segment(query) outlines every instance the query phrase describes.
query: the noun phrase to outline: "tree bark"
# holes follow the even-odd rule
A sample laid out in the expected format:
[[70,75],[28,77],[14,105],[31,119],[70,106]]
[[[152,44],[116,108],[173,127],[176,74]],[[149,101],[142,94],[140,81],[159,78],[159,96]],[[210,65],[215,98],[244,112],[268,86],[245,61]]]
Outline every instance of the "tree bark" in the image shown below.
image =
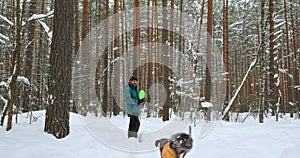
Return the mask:
[[169,116],[170,98],[170,88],[169,90],[170,84],[168,79],[169,75],[169,70],[167,66],[164,66],[167,65],[168,65],[169,59],[169,55],[167,43],[168,37],[168,23],[167,19],[166,19],[168,15],[167,10],[167,0],[162,0],[163,13],[162,13],[164,18],[163,19],[162,39],[163,51],[162,57],[165,64],[163,67],[162,67],[163,77],[164,88],[165,88],[167,94],[166,96],[166,100],[163,106],[163,118],[162,116],[163,121],[165,121],[169,120]]
[[[211,100],[211,90],[212,86],[211,75],[211,57],[213,52],[212,51],[212,46],[213,28],[213,0],[208,0],[208,7],[207,24],[207,50],[205,74],[205,101],[210,102]],[[206,119],[207,118],[210,122],[210,113],[207,113]]]
[[[79,18],[79,0],[74,0],[74,46],[73,50],[74,60],[78,61],[80,57],[78,56],[79,52],[80,44],[80,35]],[[79,104],[80,92],[79,90],[75,90],[73,94],[73,103],[71,106],[71,111],[75,113],[78,113],[78,107],[77,107],[80,103]],[[79,77],[80,75],[79,71],[78,70],[80,69],[78,65],[75,64],[74,66],[74,70],[73,72],[74,76],[72,77]],[[74,90],[74,86],[78,86],[76,85],[81,83],[73,83],[73,88]]]
[[103,91],[102,100],[101,108],[102,106],[102,114],[105,118],[106,117],[108,108],[109,101],[108,100],[109,95],[108,94],[108,60],[108,39],[109,33],[108,35],[109,27],[109,23],[108,19],[109,15],[109,0],[106,0],[105,15],[106,20],[105,23],[105,41],[105,45],[106,47],[103,56],[103,67],[104,71],[102,87]]
[[[16,45],[15,49],[13,53],[12,64],[13,69],[12,71],[11,82],[9,83],[9,87],[10,89],[7,108],[8,108],[8,114],[7,127],[6,129],[7,131],[11,129],[12,127],[13,107],[14,103],[16,99],[17,91],[17,79],[20,73],[20,63],[21,43],[21,34],[22,24],[21,5],[20,0],[17,0],[16,3],[16,22],[15,26],[16,30]],[[26,0],[25,2],[22,3],[26,3]]]
[[62,1],[56,0],[54,5],[55,9],[54,16],[54,23],[52,45],[51,44],[50,62],[49,79],[48,86],[49,88],[48,105],[46,109],[46,117],[44,131],[55,136],[57,138],[63,138],[68,135],[70,131],[69,120],[71,87],[72,57],[73,28],[74,24],[74,1]]
[[[287,67],[287,71],[290,75],[291,73],[291,62],[290,45],[289,26],[288,27],[289,22],[288,17],[287,2],[288,1],[284,0],[284,7],[285,25],[286,40],[285,38],[286,45],[286,49],[287,63],[286,62]],[[290,116],[293,117],[294,110],[293,112],[293,106],[290,105],[290,102],[293,102],[292,82],[292,81],[291,77],[287,74],[287,93],[286,97],[287,101],[287,106],[289,107],[291,106]]]
[[[113,44],[114,45],[113,52],[113,59],[116,60],[119,56],[120,58],[119,51],[119,35],[118,37],[119,31],[119,15],[118,13],[119,9],[119,5],[118,0],[114,0],[114,39],[115,37]],[[111,85],[111,90],[112,88],[116,89],[115,92],[116,93],[121,93],[117,90],[120,84],[120,82],[119,82],[121,78],[120,71],[120,64],[115,64],[121,62],[117,61],[113,63],[114,65],[111,70],[112,73],[113,71],[114,78],[113,85]],[[113,109],[113,113],[114,115],[118,115],[120,110],[120,108],[117,104],[121,102],[121,100],[117,100],[115,99],[120,99],[120,97],[113,97],[113,101],[112,103]],[[114,96],[122,96],[119,94],[114,94],[116,95],[111,95]]]
[[275,72],[274,62],[275,44],[275,37],[274,32],[275,34],[274,26],[274,24],[275,26],[273,17],[274,11],[274,2],[275,1],[271,0],[269,2],[269,17],[270,27],[269,31],[270,35],[269,37],[270,47],[269,67],[269,92],[268,96],[270,104],[271,104],[272,112],[272,116],[276,115],[275,114],[276,109],[275,102],[276,97],[275,94],[275,80],[274,76]]
[[87,115],[88,112],[90,112],[90,95],[89,97],[91,87],[90,86],[90,61],[90,46],[89,42],[90,40],[88,37],[90,36],[87,36],[89,32],[89,0],[83,0],[83,4],[82,21],[82,29],[81,40],[84,41],[85,45],[81,47],[81,49],[83,56],[80,56],[81,60],[85,61],[85,65],[81,67],[81,73],[82,71],[81,78],[81,95],[80,93],[81,100],[80,107],[81,107],[80,111],[82,115]]
[[[24,71],[24,75],[29,81],[33,80],[31,79],[32,69],[33,58],[35,43],[35,21],[31,21],[29,24],[28,29],[28,38],[29,44],[25,52],[25,58],[24,56],[25,64]],[[32,109],[32,103],[28,100],[30,99],[29,96],[31,94],[31,90],[32,91],[30,86],[25,86],[23,97],[22,111],[25,112],[27,112],[34,109]],[[32,0],[31,2],[30,0],[30,15],[31,15],[35,14],[36,10],[36,0]]]
[[259,66],[260,64],[259,73],[260,86],[259,101],[259,122],[262,123],[264,122],[264,115],[265,97],[265,85],[264,83],[266,78],[265,77],[266,68],[265,63],[265,50],[266,52],[265,43],[265,14],[264,9],[265,5],[265,1],[261,1],[261,10],[260,29],[260,35],[261,48],[259,52]]
[[293,2],[294,1],[290,0],[290,12],[292,36],[293,52],[293,79],[294,77],[292,85],[293,87],[291,88],[293,92],[293,99],[292,97],[293,103],[293,108],[295,111],[297,108],[299,113],[300,103],[300,91],[296,89],[295,85],[296,86],[299,86],[299,76],[297,58],[297,48],[298,50],[297,41],[297,32],[295,28],[295,22],[293,8]]
[[[228,34],[228,0],[223,0],[223,36],[223,57],[225,69],[225,78],[226,90],[225,95],[224,106],[225,108],[228,104],[230,96],[230,76],[230,63],[229,48],[228,41],[229,43]],[[228,121],[229,121],[229,117],[227,118],[224,119]]]
[[[133,68],[137,68],[139,64],[139,60],[135,60],[138,59],[139,59],[140,53],[140,7],[140,0],[134,0],[134,25],[135,29],[133,31],[133,44],[134,50],[133,48],[132,64]],[[133,72],[137,72],[132,75],[138,76],[140,74],[136,74],[140,71],[137,71],[133,70]]]

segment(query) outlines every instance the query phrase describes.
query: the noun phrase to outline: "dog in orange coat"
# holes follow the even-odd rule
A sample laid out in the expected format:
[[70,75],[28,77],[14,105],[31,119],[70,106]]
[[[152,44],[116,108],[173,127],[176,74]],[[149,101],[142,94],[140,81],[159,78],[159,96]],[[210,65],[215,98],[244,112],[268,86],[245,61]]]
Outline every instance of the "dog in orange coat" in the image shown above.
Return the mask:
[[160,139],[155,141],[155,146],[157,147],[159,146],[161,154],[161,158],[180,158],[181,154],[182,156],[182,158],[184,158],[188,152],[192,149],[193,145],[193,140],[190,135],[191,134],[181,133],[177,133],[173,135],[172,135],[170,139],[164,138]]

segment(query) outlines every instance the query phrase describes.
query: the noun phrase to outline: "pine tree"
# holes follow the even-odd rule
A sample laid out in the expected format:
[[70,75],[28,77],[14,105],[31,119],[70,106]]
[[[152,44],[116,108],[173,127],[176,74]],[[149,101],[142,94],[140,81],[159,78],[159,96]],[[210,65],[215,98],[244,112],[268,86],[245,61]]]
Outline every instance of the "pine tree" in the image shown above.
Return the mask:
[[48,105],[46,109],[46,117],[44,131],[53,135],[57,138],[63,138],[68,135],[70,131],[69,120],[71,87],[72,57],[73,30],[74,14],[74,1],[55,1],[54,8],[55,8],[54,17],[53,37],[51,47],[50,60],[49,81],[48,86],[49,88]]

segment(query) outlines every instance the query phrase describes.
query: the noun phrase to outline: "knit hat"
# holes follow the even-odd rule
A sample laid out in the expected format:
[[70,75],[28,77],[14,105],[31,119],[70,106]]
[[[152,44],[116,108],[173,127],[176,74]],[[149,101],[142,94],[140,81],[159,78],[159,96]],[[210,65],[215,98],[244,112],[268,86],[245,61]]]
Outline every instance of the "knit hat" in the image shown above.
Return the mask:
[[138,78],[134,76],[132,76],[129,81],[133,81],[134,80],[138,81]]

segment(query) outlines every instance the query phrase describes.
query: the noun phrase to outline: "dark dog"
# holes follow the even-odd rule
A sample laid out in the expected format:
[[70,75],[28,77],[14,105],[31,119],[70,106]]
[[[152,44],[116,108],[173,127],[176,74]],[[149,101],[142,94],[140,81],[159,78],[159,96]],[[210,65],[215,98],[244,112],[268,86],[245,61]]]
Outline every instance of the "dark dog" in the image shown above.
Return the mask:
[[160,148],[161,156],[163,158],[179,158],[182,154],[182,158],[184,158],[187,153],[192,149],[193,144],[193,140],[190,135],[189,135],[185,133],[178,133],[173,135],[172,135],[170,139],[164,138],[160,139],[155,141],[155,146]]

